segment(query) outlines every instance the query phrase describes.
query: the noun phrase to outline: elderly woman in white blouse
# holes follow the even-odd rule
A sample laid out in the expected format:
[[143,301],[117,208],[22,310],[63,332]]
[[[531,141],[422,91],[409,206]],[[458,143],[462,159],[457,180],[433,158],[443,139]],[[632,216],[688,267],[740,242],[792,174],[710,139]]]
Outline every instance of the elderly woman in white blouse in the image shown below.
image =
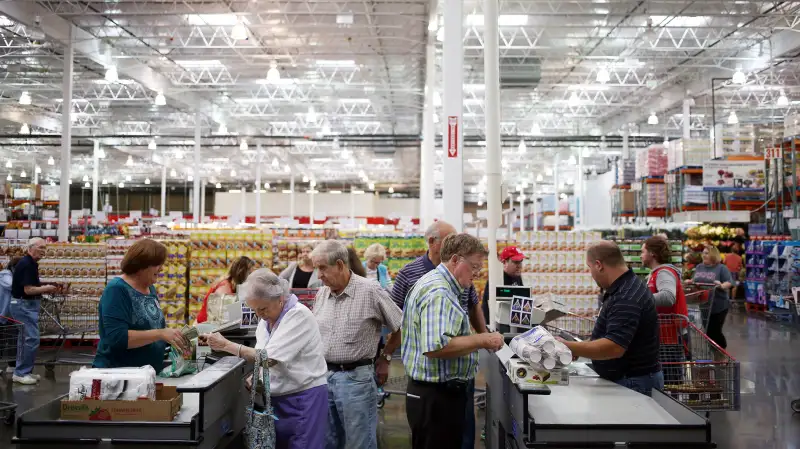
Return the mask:
[[[328,422],[328,407],[327,370],[319,328],[311,310],[299,303],[297,297],[290,294],[288,281],[279,278],[268,269],[260,269],[253,272],[240,287],[240,295],[256,313],[260,319],[256,332],[256,349],[266,349],[269,361],[271,400],[277,420],[275,420],[277,449],[320,449],[324,448]],[[251,362],[255,360],[255,350],[229,341],[219,334],[212,334],[207,337],[210,349],[237,355]]]

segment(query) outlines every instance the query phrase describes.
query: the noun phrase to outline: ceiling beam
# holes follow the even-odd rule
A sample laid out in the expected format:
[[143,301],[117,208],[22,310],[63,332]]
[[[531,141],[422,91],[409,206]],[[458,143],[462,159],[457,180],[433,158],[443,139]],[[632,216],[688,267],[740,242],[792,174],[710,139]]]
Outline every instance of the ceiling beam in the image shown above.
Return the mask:
[[[629,112],[611,117],[600,124],[602,128],[611,132],[615,132],[631,122],[635,124],[647,119],[651,111],[657,114],[670,110],[679,106],[684,99],[690,97],[696,98],[711,91],[711,78],[730,78],[733,74],[736,67],[712,69],[704,72],[694,81],[684,84],[674,84],[656,90],[641,101],[639,107]],[[771,48],[772,60],[766,61],[759,57],[759,47],[755,46],[741,51],[736,57],[751,56],[751,60],[741,62],[742,70],[746,73],[758,72],[780,63],[781,58],[794,57],[800,50],[800,33],[793,30],[786,30],[774,34],[764,42],[763,49]]]

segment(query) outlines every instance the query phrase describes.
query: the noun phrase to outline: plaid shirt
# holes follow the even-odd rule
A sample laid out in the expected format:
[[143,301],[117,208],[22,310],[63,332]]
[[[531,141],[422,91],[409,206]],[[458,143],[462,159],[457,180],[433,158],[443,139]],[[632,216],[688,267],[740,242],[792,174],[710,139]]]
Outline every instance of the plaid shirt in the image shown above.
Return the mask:
[[329,286],[324,286],[317,292],[314,309],[314,313],[320,329],[325,358],[328,363],[343,364],[374,358],[381,335],[381,330],[384,325],[393,332],[399,329],[402,322],[402,312],[391,300],[380,284],[351,273],[350,281],[340,295],[334,295]]
[[402,360],[409,377],[419,381],[440,383],[455,379],[467,380],[474,378],[478,363],[478,352],[452,359],[441,359],[429,358],[423,354],[443,349],[453,337],[470,335],[469,315],[462,307],[459,300],[463,290],[443,263],[416,282],[406,301],[402,329]]
[[[416,282],[426,274],[435,269],[436,267],[430,259],[428,253],[407,264],[397,274],[391,293],[391,298],[401,310],[405,308],[405,302],[407,295],[411,290]],[[463,291],[460,297],[460,301],[462,308],[466,311],[480,302],[474,286],[470,286],[469,288]]]

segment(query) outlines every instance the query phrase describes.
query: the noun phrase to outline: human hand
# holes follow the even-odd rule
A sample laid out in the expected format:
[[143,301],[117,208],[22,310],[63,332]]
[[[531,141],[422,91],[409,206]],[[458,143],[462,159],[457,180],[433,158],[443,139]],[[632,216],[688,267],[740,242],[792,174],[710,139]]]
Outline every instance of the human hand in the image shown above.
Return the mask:
[[483,334],[479,334],[482,338],[482,347],[487,350],[491,352],[495,352],[499,350],[503,347],[504,343],[503,337],[500,333],[496,332],[488,332]]
[[245,382],[245,386],[249,392],[252,388],[253,384],[253,375],[251,374],[246,378]]
[[226,347],[230,344],[230,341],[225,338],[219,333],[214,333],[210,334],[206,334],[205,336],[206,344],[213,350],[211,351],[225,352]]
[[722,285],[721,281],[717,280],[714,281],[714,286],[717,287],[721,287]]
[[59,291],[59,287],[55,285],[47,285],[43,286],[43,293],[52,294],[56,293]]
[[387,382],[389,374],[389,367],[390,363],[386,359],[381,357],[377,360],[375,368],[377,376],[377,382],[378,386],[383,386]]
[[189,348],[189,344],[184,337],[180,330],[176,329],[161,329],[161,340],[167,343],[174,348],[182,352],[186,352]]

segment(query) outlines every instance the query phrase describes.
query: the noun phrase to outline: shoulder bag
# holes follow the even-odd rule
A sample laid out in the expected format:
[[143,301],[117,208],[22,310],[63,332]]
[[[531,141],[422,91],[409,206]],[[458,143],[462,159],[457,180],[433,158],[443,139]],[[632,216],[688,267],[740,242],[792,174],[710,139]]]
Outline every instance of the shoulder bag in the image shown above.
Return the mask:
[[[253,379],[249,404],[246,411],[247,415],[247,421],[245,431],[245,443],[247,449],[275,449],[276,440],[273,410],[271,406],[270,387],[267,350],[261,350],[256,350],[255,363],[253,374]],[[263,411],[256,410],[255,403],[259,382],[263,387],[263,396],[264,406]]]

